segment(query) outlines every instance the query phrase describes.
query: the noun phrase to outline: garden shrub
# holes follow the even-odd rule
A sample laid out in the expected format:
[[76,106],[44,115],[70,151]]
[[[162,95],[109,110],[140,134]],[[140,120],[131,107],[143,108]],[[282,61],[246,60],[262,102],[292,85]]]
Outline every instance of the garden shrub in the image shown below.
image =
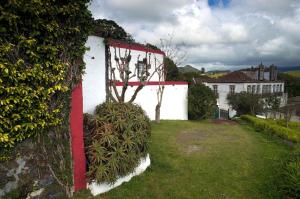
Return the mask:
[[241,118],[251,123],[254,127],[260,131],[264,131],[269,133],[274,134],[280,137],[289,141],[296,142],[294,143],[300,142],[300,135],[299,131],[284,127],[277,124],[273,121],[256,118],[256,117],[248,115],[242,115]]
[[[290,128],[298,131],[299,133],[300,131],[300,122],[293,122],[289,121],[288,124],[288,128]],[[285,128],[286,124],[286,121],[282,120],[277,120],[277,124],[281,125],[279,126],[284,126]]]
[[197,120],[200,119],[206,119],[212,117],[214,108],[215,108],[216,104],[216,97],[213,92],[210,88],[202,84],[197,84],[189,86],[188,91],[188,115],[189,119]]
[[237,111],[237,115],[250,114],[254,115],[263,111],[263,101],[261,95],[257,94],[250,93],[246,92],[243,92],[239,93],[228,94],[227,98],[228,102],[228,103],[233,109]]
[[141,107],[128,103],[120,103],[106,102],[96,107],[95,115],[85,114],[84,117],[85,141],[85,149],[88,162],[88,168],[87,175],[90,181],[113,183],[119,176],[123,176],[132,172],[137,166],[141,157],[145,157],[148,152],[148,146],[151,128],[149,119],[145,114]]
[[284,162],[280,172],[279,184],[279,188],[284,198],[300,198],[300,152],[299,148],[289,155],[289,156]]

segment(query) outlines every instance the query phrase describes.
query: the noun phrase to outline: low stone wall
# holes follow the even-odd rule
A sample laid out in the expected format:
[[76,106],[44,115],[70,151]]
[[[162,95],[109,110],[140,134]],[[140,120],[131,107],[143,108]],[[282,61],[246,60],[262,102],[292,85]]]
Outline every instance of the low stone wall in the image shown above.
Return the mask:
[[18,198],[57,198],[64,197],[64,191],[57,185],[55,180],[50,173],[47,168],[46,163],[40,155],[39,150],[33,140],[30,139],[23,142],[16,147],[13,152],[11,160],[0,163],[0,198],[11,198],[9,199]]

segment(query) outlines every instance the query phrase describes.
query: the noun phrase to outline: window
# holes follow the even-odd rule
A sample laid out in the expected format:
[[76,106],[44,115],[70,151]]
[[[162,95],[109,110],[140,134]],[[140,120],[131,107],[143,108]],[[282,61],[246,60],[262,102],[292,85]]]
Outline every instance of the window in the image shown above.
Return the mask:
[[218,85],[213,85],[213,91],[215,95],[218,95]]
[[234,94],[235,92],[235,85],[229,85],[229,88],[230,94]]
[[250,93],[251,91],[251,85],[248,85],[247,88],[247,92]]
[[276,92],[279,92],[279,84],[277,84]]
[[267,92],[267,85],[263,85],[262,88],[262,92],[263,94]]
[[276,91],[276,85],[273,85],[273,93],[277,92]]
[[280,92],[283,92],[282,87],[282,83],[280,86]]
[[252,93],[255,93],[255,85],[252,85]]
[[260,85],[257,85],[257,88],[256,93],[260,93]]

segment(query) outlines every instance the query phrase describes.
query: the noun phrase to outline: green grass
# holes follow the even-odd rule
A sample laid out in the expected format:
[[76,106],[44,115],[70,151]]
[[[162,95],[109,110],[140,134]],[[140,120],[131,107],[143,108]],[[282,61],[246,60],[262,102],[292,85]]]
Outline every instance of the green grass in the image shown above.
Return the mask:
[[[96,198],[115,199],[153,199],[169,199],[222,198],[279,198],[275,183],[277,176],[277,170],[282,159],[291,150],[278,139],[256,132],[252,128],[247,125],[240,125],[216,124],[206,121],[202,122],[180,121],[163,121],[159,124],[153,124],[150,149],[151,163],[151,167],[145,172],[139,176],[133,178],[130,182],[122,184],[121,186]],[[75,198],[92,198],[87,190],[76,194]]]
[[212,73],[214,74],[209,74],[208,77],[213,78],[218,78],[223,76],[229,73]]
[[285,72],[288,74],[295,77],[300,77],[300,71],[287,71],[289,72]]

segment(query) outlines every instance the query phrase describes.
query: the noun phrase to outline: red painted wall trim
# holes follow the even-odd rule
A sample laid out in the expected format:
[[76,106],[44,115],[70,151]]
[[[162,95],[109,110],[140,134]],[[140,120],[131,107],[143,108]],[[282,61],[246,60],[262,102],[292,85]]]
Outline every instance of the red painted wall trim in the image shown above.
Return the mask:
[[83,102],[82,89],[82,85],[83,84],[79,83],[76,88],[72,91],[70,120],[71,136],[72,151],[73,167],[74,186],[74,190],[77,191],[81,189],[86,189],[86,163],[84,150],[83,129]]
[[128,43],[121,41],[112,39],[108,39],[108,44],[111,46],[120,48],[124,48],[134,50],[148,52],[159,54],[165,55],[165,53],[164,52],[160,50],[156,50],[151,48],[149,48],[143,45],[135,43]]
[[[147,82],[146,85],[188,85],[188,82],[180,81],[167,81],[163,82],[155,81],[149,81],[151,82]],[[131,86],[137,86],[141,85],[141,82],[128,82],[128,85]],[[122,82],[116,82],[116,86],[122,86],[125,84]]]

